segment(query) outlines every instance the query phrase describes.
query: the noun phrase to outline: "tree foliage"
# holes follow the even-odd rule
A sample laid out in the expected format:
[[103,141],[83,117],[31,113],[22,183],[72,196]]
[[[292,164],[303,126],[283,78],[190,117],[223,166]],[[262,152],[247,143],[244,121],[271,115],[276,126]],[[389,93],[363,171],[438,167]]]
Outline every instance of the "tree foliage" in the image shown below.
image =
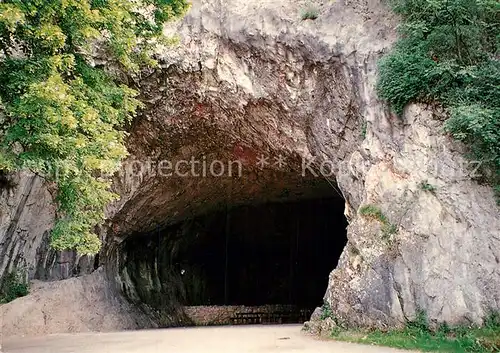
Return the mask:
[[29,284],[24,276],[19,273],[14,272],[10,272],[3,276],[0,282],[0,304],[8,303],[20,297],[25,296],[29,294]]
[[379,90],[380,96],[389,102],[396,113],[401,114],[405,105],[410,102],[423,101],[439,101],[448,110],[449,118],[446,124],[446,130],[456,138],[469,144],[471,152],[471,157],[480,161],[494,186],[500,191],[500,9],[500,3],[496,0],[391,0],[392,9],[403,18],[400,28],[400,38],[392,52],[385,56],[380,63]]
[[[155,47],[163,42],[162,30],[164,22],[183,14],[188,6],[185,0],[6,0],[0,2],[0,171],[27,168],[58,184],[59,217],[52,233],[52,246],[58,249],[74,248],[80,253],[97,253],[101,244],[92,229],[104,219],[103,207],[117,196],[109,191],[110,181],[109,176],[119,168],[121,160],[126,156],[124,125],[134,117],[141,105],[137,98],[137,92],[121,82],[118,73],[135,73],[144,65],[155,65],[151,54]],[[96,63],[96,57],[107,59],[103,64]]]

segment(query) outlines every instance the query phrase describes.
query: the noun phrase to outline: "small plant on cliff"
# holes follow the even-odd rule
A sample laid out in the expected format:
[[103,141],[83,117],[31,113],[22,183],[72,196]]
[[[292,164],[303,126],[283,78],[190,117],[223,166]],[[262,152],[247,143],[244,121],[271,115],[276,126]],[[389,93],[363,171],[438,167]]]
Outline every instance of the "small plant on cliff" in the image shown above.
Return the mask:
[[361,215],[367,217],[375,219],[383,223],[388,223],[388,221],[386,217],[381,210],[381,209],[374,205],[370,204],[361,207],[359,211]]
[[394,224],[388,223],[384,223],[382,227],[382,238],[387,241],[390,241],[392,236],[397,233],[398,229],[398,227]]
[[361,207],[359,211],[360,215],[376,220],[382,223],[382,238],[387,241],[390,241],[392,235],[396,234],[398,230],[397,226],[389,222],[388,218],[384,215],[381,209],[374,205],[369,204]]
[[437,192],[436,191],[436,187],[430,184],[426,181],[422,181],[419,185],[421,190],[427,191],[433,193]]
[[323,320],[327,319],[328,318],[333,318],[333,312],[329,303],[325,300],[323,303],[323,305],[321,307],[321,314],[320,319]]
[[407,104],[411,102],[439,102],[447,111],[449,116],[444,129],[455,138],[467,144],[470,148],[469,157],[481,163],[483,173],[500,195],[500,39],[500,6],[498,0],[390,0],[393,10],[401,17],[400,38],[391,52],[380,61],[378,89],[379,95],[390,103],[394,111],[400,115]]
[[367,128],[367,123],[365,120],[362,125],[361,136],[364,140],[366,138]]
[[358,248],[351,244],[350,244],[348,248],[349,252],[352,256],[356,256],[360,255],[360,252]]
[[0,288],[0,303],[7,303],[16,299],[20,297],[25,296],[29,293],[28,284],[25,280],[20,274],[15,272],[11,272],[4,276]]
[[309,6],[301,11],[301,15],[300,16],[302,20],[314,20],[318,18],[319,16],[319,10],[311,5],[309,5]]
[[[122,128],[134,117],[141,105],[137,98],[138,92],[126,86],[123,79],[126,74],[138,72],[141,66],[156,64],[151,58],[152,50],[166,39],[162,36],[163,22],[185,13],[187,6],[186,0],[3,0],[0,5],[0,169],[9,171],[27,168],[58,185],[59,218],[52,232],[52,246],[57,249],[75,249],[80,253],[97,253],[101,244],[92,229],[104,219],[103,207],[117,196],[109,191],[110,177],[120,166],[120,162],[127,154],[124,141],[126,135]],[[105,65],[95,62],[96,52],[107,61]]]

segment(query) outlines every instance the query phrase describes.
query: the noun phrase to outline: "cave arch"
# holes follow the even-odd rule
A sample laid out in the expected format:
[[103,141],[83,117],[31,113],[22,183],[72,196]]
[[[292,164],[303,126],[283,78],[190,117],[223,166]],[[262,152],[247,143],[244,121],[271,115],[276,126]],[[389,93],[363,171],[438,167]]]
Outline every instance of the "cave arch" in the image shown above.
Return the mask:
[[[229,80],[222,70],[207,67],[194,71],[166,63],[141,81],[141,98],[147,103],[141,119],[134,119],[127,145],[131,154],[113,183],[114,191],[122,197],[108,208],[108,221],[102,230],[108,270],[129,299],[165,313],[159,325],[184,324],[184,319],[172,319],[172,313],[179,318],[180,306],[197,302],[185,300],[187,290],[181,285],[163,285],[178,281],[179,268],[164,272],[156,270],[156,251],[167,252],[169,246],[157,240],[158,234],[179,232],[193,220],[247,207],[268,207],[275,203],[289,205],[307,200],[334,199],[342,225],[342,237],[346,237],[344,212],[349,213],[359,203],[358,193],[351,190],[364,181],[359,179],[348,180],[353,186],[344,197],[337,186],[337,179],[349,165],[349,157],[363,140],[363,117],[358,105],[356,76],[345,70],[345,64],[333,55],[319,64],[309,51],[292,51],[284,43],[277,43],[278,56],[269,55],[268,51],[234,43],[224,43],[220,49],[229,52],[231,65],[249,69]],[[241,164],[241,175],[203,175],[198,169],[190,173],[186,168],[193,159],[202,162],[222,161],[225,166],[237,161]],[[244,289],[232,288],[235,284],[229,273],[223,295],[220,284],[211,299],[198,303],[263,303],[270,298],[231,298],[234,293],[245,293]],[[307,303],[308,307],[320,305],[327,287],[328,275],[334,268],[342,249],[339,245],[320,282],[322,289]],[[284,283],[282,293],[280,302],[294,302],[293,285]],[[251,91],[239,86],[238,78],[244,77],[255,84]],[[292,277],[289,262],[292,257],[289,250],[280,257],[286,258],[288,273],[285,277]],[[281,248],[289,249],[292,244],[289,230]],[[297,67],[284,64],[291,61],[302,62]],[[180,163],[184,169],[179,174],[174,171]],[[258,285],[245,289],[251,293]],[[167,174],[159,165],[167,166]],[[329,258],[327,254],[313,257]],[[143,249],[141,256],[137,249]]]
[[[321,306],[328,281],[330,272],[334,269],[347,242],[347,221],[344,215],[344,200],[336,188],[324,181],[320,187],[298,198],[292,197],[273,201],[231,205],[227,204],[178,223],[166,226],[159,225],[152,231],[130,234],[122,244],[120,252],[120,272],[123,292],[133,301],[164,312],[171,320],[160,325],[192,325],[183,308],[213,306],[224,307],[261,307],[268,306],[270,311],[285,307],[293,313],[306,312],[306,316],[297,315],[289,317],[287,322],[305,321],[315,307]],[[290,194],[284,189],[285,196]]]

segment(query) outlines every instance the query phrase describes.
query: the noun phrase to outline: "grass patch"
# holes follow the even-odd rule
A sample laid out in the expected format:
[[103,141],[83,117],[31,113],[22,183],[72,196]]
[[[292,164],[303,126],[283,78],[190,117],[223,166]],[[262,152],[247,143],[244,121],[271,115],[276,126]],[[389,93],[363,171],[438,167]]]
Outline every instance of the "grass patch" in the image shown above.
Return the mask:
[[372,204],[368,204],[361,207],[359,211],[360,215],[370,218],[374,219],[382,223],[382,238],[387,241],[391,240],[392,235],[396,234],[398,230],[397,226],[389,222],[388,218],[385,216],[380,208]]
[[4,276],[0,286],[0,304],[7,303],[16,299],[20,297],[25,296],[29,293],[29,286],[24,277],[19,274],[20,273],[12,272]]
[[368,204],[370,205],[365,205],[361,207],[359,211],[361,215],[367,217],[375,219],[383,223],[388,223],[388,220],[379,207],[375,206],[376,205]]
[[375,345],[385,346],[403,349],[419,350],[424,352],[483,353],[491,353],[500,351],[500,314],[492,314],[486,321],[483,327],[451,327],[445,324],[441,325],[435,331],[429,328],[425,314],[420,313],[415,321],[408,322],[405,328],[400,330],[389,330],[385,331],[379,330],[336,330],[332,333],[332,337],[336,340]]

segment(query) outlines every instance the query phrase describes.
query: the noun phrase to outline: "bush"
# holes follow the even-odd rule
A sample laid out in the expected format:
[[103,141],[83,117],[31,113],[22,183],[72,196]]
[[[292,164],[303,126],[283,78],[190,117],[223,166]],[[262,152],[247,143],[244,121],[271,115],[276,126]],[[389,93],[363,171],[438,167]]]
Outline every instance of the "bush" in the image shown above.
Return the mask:
[[393,53],[382,58],[379,64],[379,77],[378,88],[380,97],[390,102],[392,109],[399,115],[401,115],[405,106],[408,102],[427,99],[430,95],[430,90],[433,84],[429,78],[425,79],[421,74],[425,72],[431,72],[436,69],[436,64],[429,58],[418,52],[410,52],[401,47],[395,49]]
[[12,272],[4,276],[2,283],[0,287],[0,303],[6,303],[14,300],[20,297],[25,296],[29,293],[29,287],[23,276],[15,272]]
[[403,112],[403,108],[410,102],[440,102],[447,110],[450,116],[444,128],[454,137],[470,146],[470,157],[480,162],[485,175],[496,190],[500,190],[500,66],[499,58],[500,48],[500,3],[495,0],[392,0],[391,4],[394,11],[402,17],[403,22],[400,28],[400,38],[394,49],[379,62],[378,94],[389,103],[394,111],[399,115]]

